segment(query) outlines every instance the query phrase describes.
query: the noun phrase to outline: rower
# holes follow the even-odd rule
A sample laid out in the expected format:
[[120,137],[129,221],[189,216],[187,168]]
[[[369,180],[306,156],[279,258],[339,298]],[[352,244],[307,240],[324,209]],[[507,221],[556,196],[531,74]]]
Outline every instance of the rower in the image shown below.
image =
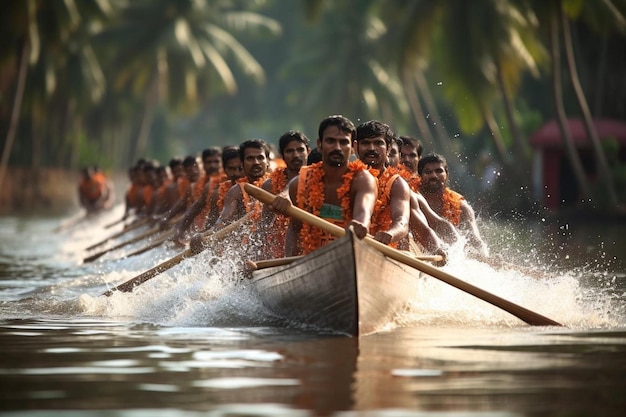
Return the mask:
[[439,215],[447,219],[465,235],[472,251],[481,258],[489,256],[487,246],[482,239],[476,223],[475,215],[472,208],[462,195],[452,190],[448,186],[449,179],[447,162],[444,157],[435,153],[431,153],[419,160],[418,167],[418,172],[421,178],[420,190],[431,208]]
[[174,239],[182,244],[186,239],[186,235],[190,232],[201,232],[215,223],[223,206],[223,199],[227,192],[243,174],[239,152],[239,148],[235,146],[227,146],[220,150],[220,167],[224,167],[224,176],[218,175],[210,175],[210,180],[206,182],[202,193],[187,211],[181,221],[177,226],[176,234]]
[[[376,180],[369,172],[366,165],[358,160],[349,162],[353,149],[352,144],[356,137],[356,130],[353,123],[344,116],[336,115],[325,118],[320,124],[318,130],[317,148],[322,157],[322,161],[306,167],[302,167],[298,176],[289,183],[289,199],[278,195],[272,203],[272,209],[284,214],[293,201],[297,207],[323,218],[345,228],[352,228],[356,236],[361,239],[368,234],[377,194]],[[317,227],[306,224],[291,217],[287,233],[285,251],[286,256],[306,254],[334,240],[333,236]]]
[[110,181],[94,166],[90,166],[82,169],[82,177],[78,188],[79,200],[82,207],[85,208],[88,214],[93,214],[111,207],[113,202],[113,196]]
[[[236,184],[229,189],[224,198],[223,208],[218,218],[211,228],[214,232],[239,219],[248,213],[259,222],[262,206],[260,202],[255,199],[251,199],[247,192],[244,191],[243,184],[247,182],[260,187],[268,177],[269,149],[265,141],[258,139],[244,141],[239,147],[239,156],[242,164],[244,176],[238,180]],[[190,246],[195,253],[198,253],[204,249],[203,235],[198,234],[191,239]]]
[[398,249],[409,250],[409,227],[420,232],[414,234],[414,238],[429,252],[442,255],[445,263],[446,252],[443,248],[444,244],[437,235],[428,225],[426,220],[411,214],[415,210],[419,211],[419,205],[411,205],[411,191],[408,184],[402,177],[402,173],[407,171],[404,167],[387,167],[386,164],[392,145],[395,141],[391,128],[387,124],[374,120],[363,123],[357,127],[355,146],[357,156],[377,173],[378,181],[378,197],[372,220],[371,232],[376,240]]
[[441,239],[448,244],[452,244],[458,240],[460,236],[455,227],[446,219],[440,216],[432,210],[425,198],[421,195],[420,190],[421,179],[417,171],[419,161],[423,152],[423,146],[419,139],[409,136],[400,136],[400,162],[406,169],[402,174],[412,191],[411,200],[411,213],[412,223],[411,232],[416,241],[418,236],[430,233],[428,229],[434,230]]
[[[306,166],[309,149],[309,140],[303,132],[291,130],[282,134],[279,140],[279,152],[285,165],[274,169],[267,180],[263,183],[262,188],[275,195],[284,194],[288,193],[287,184],[299,174],[301,167]],[[263,246],[265,257],[283,258],[284,256],[286,234],[289,223],[289,217],[284,215],[273,212],[268,206],[263,206],[262,213],[261,232],[267,244]]]

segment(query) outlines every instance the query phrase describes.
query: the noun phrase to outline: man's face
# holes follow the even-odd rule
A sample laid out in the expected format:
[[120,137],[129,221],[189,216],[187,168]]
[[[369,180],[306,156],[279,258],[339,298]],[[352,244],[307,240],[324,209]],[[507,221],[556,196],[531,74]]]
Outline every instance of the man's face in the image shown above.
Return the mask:
[[403,145],[400,149],[400,161],[407,169],[413,173],[417,174],[417,169],[419,158],[417,151],[413,146]]
[[268,160],[265,154],[264,150],[250,147],[247,147],[244,152],[243,166],[243,170],[246,176],[253,180],[257,179],[263,176],[267,172]]
[[297,140],[291,140],[286,146],[283,151],[282,155],[288,170],[295,172],[299,172],[300,168],[306,164],[308,154],[308,150],[306,146],[301,142]]
[[177,165],[172,168],[172,174],[175,179],[177,179],[185,175],[185,170],[182,164],[178,165]]
[[227,176],[229,180],[234,181],[244,176],[241,160],[237,156],[236,158],[232,158],[227,161],[225,166],[224,171]]
[[199,179],[200,175],[200,170],[198,164],[194,162],[193,164],[183,168],[190,182],[195,182]]
[[340,167],[347,164],[352,151],[352,139],[351,134],[340,129],[336,126],[329,126],[324,131],[322,137],[317,139],[317,146],[322,156],[323,163],[336,167]]
[[393,141],[388,155],[387,160],[389,166],[397,166],[399,163],[400,157],[400,153],[398,143],[395,141]]
[[217,155],[207,156],[203,161],[203,167],[206,175],[213,175],[218,174],[221,168],[221,157]]
[[358,140],[355,144],[359,158],[364,163],[374,168],[379,169],[383,167],[387,159],[387,155],[388,149],[385,140],[383,136],[375,136],[377,137],[366,138]]
[[422,171],[421,178],[421,190],[428,192],[435,192],[442,191],[445,189],[448,177],[445,169],[443,164],[439,162],[433,162],[425,165]]

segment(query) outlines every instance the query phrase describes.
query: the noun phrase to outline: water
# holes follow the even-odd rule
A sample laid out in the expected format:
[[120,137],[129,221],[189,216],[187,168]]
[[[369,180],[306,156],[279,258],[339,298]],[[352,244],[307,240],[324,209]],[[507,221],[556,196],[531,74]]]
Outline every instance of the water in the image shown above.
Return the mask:
[[491,248],[504,256],[508,266],[497,270],[453,252],[446,270],[459,278],[562,323],[567,327],[533,327],[489,304],[431,278],[419,278],[420,298],[385,332],[358,339],[306,330],[276,328],[243,277],[236,248],[225,249],[233,256],[220,258],[208,251],[144,283],[131,294],[99,295],[178,253],[175,249],[158,249],[125,260],[119,257],[143,246],[139,244],[110,253],[92,263],[82,264],[86,248],[120,229],[102,227],[122,216],[119,206],[110,214],[59,232],[53,232],[63,219],[0,217],[0,415],[15,416],[499,416],[621,416],[626,408],[626,273],[623,256],[626,245],[626,226],[552,224],[522,219],[505,224],[481,222],[481,228]]

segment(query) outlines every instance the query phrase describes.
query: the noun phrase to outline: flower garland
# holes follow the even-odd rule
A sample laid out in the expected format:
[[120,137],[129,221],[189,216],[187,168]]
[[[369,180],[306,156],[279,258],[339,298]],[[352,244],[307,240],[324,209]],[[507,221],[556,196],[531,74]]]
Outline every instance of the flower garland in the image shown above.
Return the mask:
[[411,190],[415,192],[419,192],[420,187],[421,183],[421,177],[418,175],[409,171],[406,167],[402,165],[402,166],[395,167],[398,171],[397,173],[408,183]]
[[447,187],[442,195],[442,213],[443,217],[447,218],[453,225],[458,226],[460,222],[461,208],[461,202],[464,198],[462,195],[453,191]]
[[[324,191],[325,187],[324,177],[325,173],[322,167],[323,162],[319,162],[307,167],[306,167],[304,183],[304,187],[299,187],[296,199],[297,206],[317,216],[319,216],[322,207],[325,201]],[[359,160],[348,163],[348,170],[342,175],[342,185],[337,188],[337,195],[339,199],[344,221],[352,218],[351,201],[350,190],[352,181],[356,173],[367,169],[367,166]],[[325,239],[331,235],[319,228],[303,223],[300,231],[299,238],[301,253],[306,254],[320,247]]]
[[[250,197],[248,193],[244,191],[242,186],[242,192],[243,202],[246,212],[252,212],[251,216],[253,221],[259,220],[261,214],[262,208],[262,203],[255,199],[253,204],[250,203]],[[261,187],[264,182],[268,179],[269,175],[268,172],[261,177],[257,179],[252,182],[250,182],[247,176],[237,180],[237,183],[241,184],[246,183],[251,183],[257,187]]]
[[382,230],[385,231],[390,229],[392,222],[390,204],[390,192],[391,188],[387,186],[389,182],[394,176],[399,175],[401,176],[401,169],[394,167],[388,167],[378,178],[378,197],[374,209],[370,230],[372,234]]
[[282,167],[284,168],[279,168],[275,170],[271,173],[269,177],[272,182],[272,193],[276,195],[283,191],[287,184],[287,171],[286,167]]
[[221,212],[223,208],[224,204],[224,199],[226,194],[230,188],[234,185],[233,181],[229,180],[226,180],[219,185],[218,190],[218,197],[216,202],[219,212]]

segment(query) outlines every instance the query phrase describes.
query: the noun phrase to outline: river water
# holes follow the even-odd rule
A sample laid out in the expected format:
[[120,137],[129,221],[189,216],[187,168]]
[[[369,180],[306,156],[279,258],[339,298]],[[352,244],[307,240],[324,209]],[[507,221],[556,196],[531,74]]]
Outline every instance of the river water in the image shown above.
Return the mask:
[[508,266],[498,269],[465,258],[454,247],[445,270],[466,281],[559,322],[565,327],[533,327],[487,303],[431,278],[421,276],[419,297],[385,332],[358,338],[299,329],[275,328],[241,273],[235,250],[230,249],[231,257],[217,257],[209,251],[186,261],[136,288],[134,292],[100,296],[108,288],[120,284],[176,254],[177,250],[160,248],[124,260],[121,256],[142,247],[142,243],[109,253],[92,263],[83,263],[87,248],[121,229],[103,227],[122,216],[118,206],[111,213],[57,231],[59,225],[68,226],[71,219],[35,217],[0,217],[0,416],[508,416],[623,416],[626,406],[626,225],[550,223],[541,219],[479,223],[491,250],[504,256]]

